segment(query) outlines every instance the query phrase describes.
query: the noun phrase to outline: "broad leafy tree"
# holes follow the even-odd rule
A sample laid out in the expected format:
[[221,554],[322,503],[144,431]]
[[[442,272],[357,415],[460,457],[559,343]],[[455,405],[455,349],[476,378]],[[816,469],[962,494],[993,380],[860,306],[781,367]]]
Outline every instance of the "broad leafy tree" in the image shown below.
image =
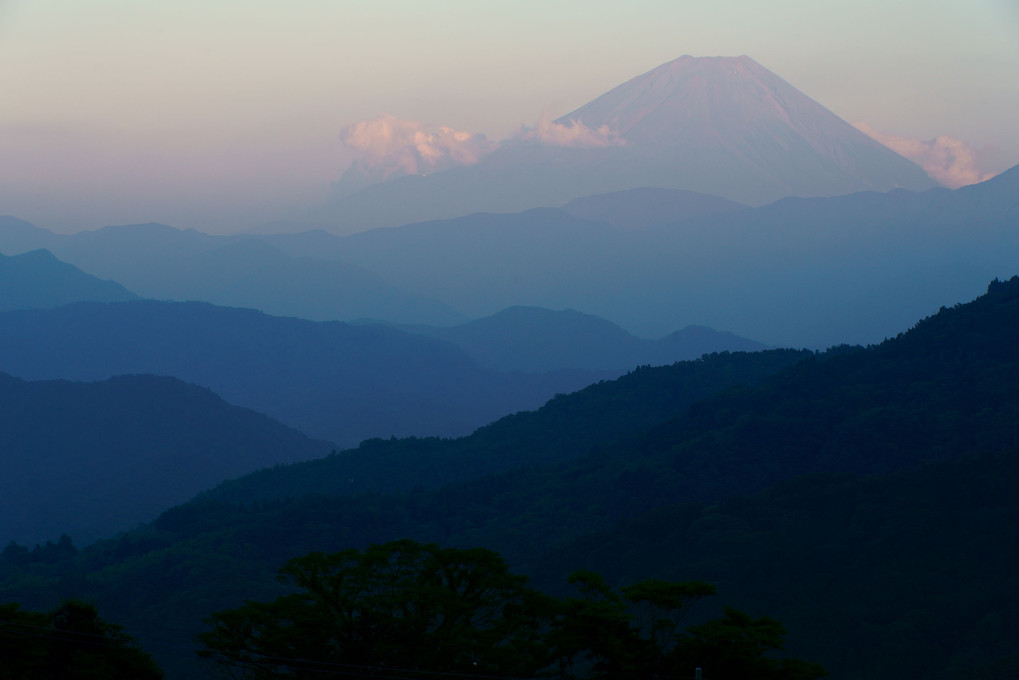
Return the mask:
[[552,616],[552,600],[526,587],[524,577],[510,573],[503,558],[488,549],[455,549],[403,540],[358,550],[352,549],[330,554],[314,553],[287,562],[278,577],[296,590],[269,603],[251,602],[240,608],[211,615],[211,630],[200,635],[201,654],[217,663],[220,672],[231,678],[291,678],[368,677],[396,673],[409,678],[415,672],[529,676],[551,663],[542,637]]
[[456,676],[589,678],[593,680],[673,680],[694,676],[694,668],[702,668],[704,680],[815,680],[826,675],[822,667],[793,659],[775,659],[770,655],[781,648],[785,632],[779,623],[767,617],[756,619],[730,608],[722,619],[682,630],[681,623],[692,605],[716,592],[710,583],[647,580],[616,590],[593,572],[577,572],[570,578],[580,595],[556,601],[526,587],[524,577],[511,574],[503,558],[486,549],[459,550],[403,540],[358,550],[311,554],[286,563],[279,578],[295,590],[268,603],[250,602],[240,608],[216,613],[207,620],[212,629],[200,635],[201,655],[215,662],[214,668],[225,677],[257,680],[368,677],[414,678]]

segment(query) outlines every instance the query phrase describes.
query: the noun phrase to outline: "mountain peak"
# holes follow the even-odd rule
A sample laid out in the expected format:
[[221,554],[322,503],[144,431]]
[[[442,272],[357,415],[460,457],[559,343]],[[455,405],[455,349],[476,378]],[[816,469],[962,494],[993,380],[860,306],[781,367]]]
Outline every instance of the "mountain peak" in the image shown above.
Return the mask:
[[[593,128],[607,125],[631,144],[654,144],[687,142],[684,137],[709,133],[716,138],[747,138],[779,123],[795,126],[799,120],[811,117],[822,119],[823,124],[852,127],[749,57],[696,57],[685,55],[657,67],[618,86],[561,119],[573,119]],[[852,138],[873,147],[878,145],[857,130]]]
[[748,56],[697,57],[686,54],[627,81],[556,121],[544,121],[542,130],[511,140],[474,163],[423,176],[405,177],[367,187],[332,204],[320,213],[325,222],[362,229],[485,212],[517,212],[539,205],[561,205],[580,197],[645,187],[687,190],[756,206],[790,196],[818,197],[901,188],[918,191],[936,186],[919,166],[881,145]]
[[684,55],[623,83],[556,122],[575,121],[595,130],[605,126],[624,140],[627,145],[663,162],[699,165],[698,172],[730,176],[760,174],[757,183],[773,184],[778,192],[788,195],[831,195],[866,189],[885,191],[896,188],[927,189],[934,185],[920,168],[870,138],[748,56],[728,57],[698,57]]

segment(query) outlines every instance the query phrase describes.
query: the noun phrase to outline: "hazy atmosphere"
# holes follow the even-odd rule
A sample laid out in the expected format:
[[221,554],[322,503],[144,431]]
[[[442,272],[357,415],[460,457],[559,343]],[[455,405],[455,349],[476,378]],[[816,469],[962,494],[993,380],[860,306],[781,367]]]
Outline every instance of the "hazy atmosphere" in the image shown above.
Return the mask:
[[1019,7],[1016,0],[701,0],[687,1],[377,0],[0,0],[0,678],[124,680],[466,680],[1000,680],[1019,677]]
[[547,124],[616,85],[679,56],[747,55],[843,118],[921,164],[940,182],[952,187],[982,179],[1019,162],[1019,137],[1013,116],[1019,104],[1019,6],[1013,0],[842,2],[721,0],[712,2],[492,1],[273,2],[269,0],[155,3],[132,0],[1,0],[0,11],[0,203],[3,211],[57,232],[152,221],[217,233],[243,231],[277,219],[299,219],[332,196],[332,186],[356,160],[368,167],[426,173],[442,163],[464,163],[512,136],[528,136],[556,144]]

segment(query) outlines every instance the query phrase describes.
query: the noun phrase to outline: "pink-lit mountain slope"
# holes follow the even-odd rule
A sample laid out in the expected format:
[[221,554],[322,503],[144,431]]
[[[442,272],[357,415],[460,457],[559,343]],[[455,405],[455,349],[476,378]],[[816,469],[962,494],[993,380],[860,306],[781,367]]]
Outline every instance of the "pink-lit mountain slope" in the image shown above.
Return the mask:
[[[867,190],[887,191],[897,188],[925,190],[935,183],[916,165],[879,144],[748,57],[697,57],[684,56],[624,83],[555,122],[551,135],[539,130],[508,140],[478,163],[424,176],[407,176],[366,187],[327,206],[314,218],[329,230],[349,232],[480,212],[515,212],[538,206],[559,206],[583,196],[647,187],[695,191],[750,205],[762,205],[787,196],[832,196]],[[584,135],[556,136],[555,132],[581,124],[589,129]]]
[[575,121],[595,130],[605,126],[625,141],[627,154],[660,171],[663,177],[689,188],[752,203],[766,202],[786,195],[815,196],[844,194],[862,190],[927,189],[934,183],[919,167],[876,142],[749,57],[700,57],[684,56],[660,66],[617,87],[557,121],[560,125]]

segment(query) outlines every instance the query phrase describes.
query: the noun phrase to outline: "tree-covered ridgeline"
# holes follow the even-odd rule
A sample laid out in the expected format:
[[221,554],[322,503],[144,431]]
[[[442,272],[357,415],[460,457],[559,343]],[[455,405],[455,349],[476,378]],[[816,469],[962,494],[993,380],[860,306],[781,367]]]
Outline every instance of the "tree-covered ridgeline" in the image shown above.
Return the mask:
[[202,500],[216,500],[242,504],[312,495],[335,496],[434,488],[524,467],[549,464],[582,457],[597,447],[604,447],[678,415],[693,403],[732,387],[758,385],[780,371],[813,354],[806,350],[781,349],[752,353],[719,353],[662,367],[642,366],[615,380],[598,382],[568,395],[557,395],[538,410],[511,414],[476,430],[471,436],[454,439],[430,438],[372,439],[362,442],[359,447],[317,460],[267,469],[221,484],[198,497]]

